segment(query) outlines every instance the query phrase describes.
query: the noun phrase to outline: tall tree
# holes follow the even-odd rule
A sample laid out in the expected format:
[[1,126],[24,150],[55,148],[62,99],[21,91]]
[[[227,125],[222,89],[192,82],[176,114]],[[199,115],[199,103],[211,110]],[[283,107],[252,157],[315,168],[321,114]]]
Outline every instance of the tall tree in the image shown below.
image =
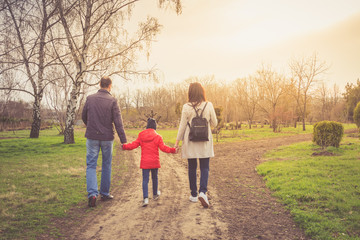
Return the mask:
[[320,81],[320,76],[326,72],[329,68],[325,61],[320,61],[316,53],[307,58],[294,59],[289,63],[292,74],[292,84],[295,86],[296,90],[294,97],[295,97],[298,107],[302,117],[303,127],[303,131],[307,130],[306,129],[305,125],[307,114],[308,101],[310,96],[310,93],[315,84]]
[[[67,1],[63,0],[56,0],[60,19],[63,29],[63,33],[66,37],[66,42],[71,58],[71,62],[66,63],[65,57],[62,61],[64,67],[72,80],[72,87],[67,108],[64,136],[64,143],[74,143],[74,129],[75,113],[78,106],[78,101],[82,85],[87,84],[97,84],[100,75],[112,75],[116,74],[128,80],[131,74],[151,74],[153,71],[140,71],[136,69],[137,55],[140,51],[149,49],[152,41],[161,29],[157,19],[149,17],[146,22],[139,24],[139,29],[135,36],[131,37],[124,27],[126,20],[131,18],[132,9],[138,0],[115,0],[111,1],[101,0],[71,0]],[[181,7],[180,0],[171,0],[171,1],[159,0],[160,7],[170,3],[174,3],[177,13],[181,13]]]
[[242,111],[245,115],[249,125],[250,130],[252,125],[252,124],[258,109],[259,94],[258,89],[256,82],[251,78],[253,77],[248,78],[236,79],[235,84],[236,92],[238,103],[241,107],[243,111]]
[[30,134],[30,138],[38,138],[41,125],[41,103],[45,88],[49,81],[46,75],[46,70],[55,61],[47,55],[48,47],[49,43],[48,34],[49,29],[56,23],[52,22],[56,9],[53,1],[45,0],[5,0],[0,4],[1,28],[1,36],[0,40],[3,47],[0,54],[1,58],[0,63],[2,67],[0,74],[10,71],[14,71],[18,72],[21,78],[26,78],[26,82],[20,82],[10,85],[1,85],[0,90],[7,90],[18,91],[30,94],[33,98],[33,120]]
[[359,80],[358,78],[357,83],[355,86],[353,83],[347,83],[345,87],[345,93],[343,93],[343,96],[345,100],[346,104],[347,119],[351,121],[353,120],[353,113],[356,106],[359,101],[360,103],[360,78]]
[[266,115],[271,123],[274,132],[278,131],[278,110],[281,103],[281,98],[286,92],[287,85],[286,82],[286,78],[278,73],[272,70],[270,66],[267,67],[263,66],[260,70],[259,69],[254,77],[254,79],[256,82],[258,90],[259,96],[258,106]]

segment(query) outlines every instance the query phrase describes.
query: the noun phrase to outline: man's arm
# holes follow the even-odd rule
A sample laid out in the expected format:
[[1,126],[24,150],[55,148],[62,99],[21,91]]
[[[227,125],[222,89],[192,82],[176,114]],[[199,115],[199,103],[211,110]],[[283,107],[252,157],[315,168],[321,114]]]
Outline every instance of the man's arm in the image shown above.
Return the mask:
[[87,99],[83,108],[82,115],[82,119],[85,125],[87,125],[87,102],[88,104]]
[[116,130],[122,144],[127,142],[126,135],[124,130],[122,118],[120,110],[116,100],[114,100],[112,111],[113,111],[113,119],[115,127]]

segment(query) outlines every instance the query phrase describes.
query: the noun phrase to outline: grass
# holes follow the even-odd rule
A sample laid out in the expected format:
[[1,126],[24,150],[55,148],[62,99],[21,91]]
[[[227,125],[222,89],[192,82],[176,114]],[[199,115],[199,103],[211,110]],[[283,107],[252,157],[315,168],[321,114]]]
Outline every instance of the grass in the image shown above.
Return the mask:
[[[75,144],[63,145],[63,136],[60,136],[56,130],[52,129],[42,131],[39,139],[28,139],[29,131],[5,132],[0,133],[0,184],[0,239],[36,239],[37,235],[50,230],[45,228],[51,218],[64,216],[70,208],[80,204],[87,204],[86,181],[85,175],[86,165],[86,139],[83,131],[75,131]],[[54,236],[56,239],[58,233],[54,230]],[[98,164],[101,166],[101,153]]]
[[[178,129],[157,129],[156,132],[162,136],[165,143],[171,146],[175,144]],[[140,132],[145,129],[126,129],[126,134],[131,136],[133,137],[137,137]]]
[[[266,126],[262,128],[254,128],[250,129],[246,128],[237,130],[221,130],[221,136],[219,140],[220,143],[233,142],[253,140],[257,140],[266,138],[270,138],[293,135],[302,134],[312,133],[313,129],[313,125],[307,125],[306,127],[306,131],[301,130],[303,128],[298,126],[297,128],[292,127],[282,128],[280,132],[274,133],[272,129],[268,126]],[[214,138],[216,142],[216,135],[214,135]]]
[[[267,139],[276,137],[296,135],[299,134],[306,134],[313,133],[313,125],[306,125],[306,131],[302,131],[302,125],[298,125],[297,128],[291,127],[283,127],[280,132],[274,133],[272,129],[268,126],[262,127],[264,128],[259,127],[250,129],[245,127],[246,128],[235,130],[221,130],[220,136],[219,143],[234,142],[253,140],[257,140],[266,138]],[[343,124],[345,130],[357,128],[355,124]],[[215,143],[216,141],[216,135],[213,135]]]
[[274,195],[280,198],[283,203],[289,208],[295,220],[305,231],[310,236],[314,239],[360,239],[360,162],[359,157],[360,143],[359,139],[345,137],[340,148],[329,148],[328,151],[332,152],[335,156],[312,156],[312,152],[321,151],[318,146],[314,145],[310,142],[305,142],[284,147],[281,147],[266,154],[265,157],[268,161],[258,166],[257,170],[264,178],[268,187],[274,191]]
[[[268,126],[262,127],[264,128],[259,127],[250,129],[245,127],[241,129],[235,130],[222,130],[220,135],[219,142],[216,142],[216,135],[213,133],[214,143],[218,143],[237,142],[244,141],[264,139],[274,138],[275,137],[288,136],[300,134],[308,134],[313,132],[313,125],[306,125],[306,131],[302,131],[302,126],[298,125],[298,128],[290,127],[282,128],[280,132],[274,133],[272,129]],[[163,137],[164,141],[168,144],[175,144],[178,129],[158,129],[157,132]],[[137,136],[139,132],[144,129],[126,129],[126,134],[135,137]],[[355,129],[357,125],[353,124],[343,124],[345,130],[350,129]]]
[[[277,137],[284,136],[288,136],[297,134],[301,134],[312,133],[312,126],[307,126],[307,130],[305,132],[299,128],[283,128],[282,132],[274,133],[268,126],[263,128],[257,128],[249,129],[247,128],[235,130],[221,130],[221,134],[218,143],[237,142],[241,141],[256,140],[260,139]],[[168,144],[175,144],[178,129],[157,129],[157,132],[162,136],[164,141]],[[144,129],[130,129],[126,130],[126,134],[135,137]],[[217,135],[213,134],[214,143],[216,143],[216,136]]]

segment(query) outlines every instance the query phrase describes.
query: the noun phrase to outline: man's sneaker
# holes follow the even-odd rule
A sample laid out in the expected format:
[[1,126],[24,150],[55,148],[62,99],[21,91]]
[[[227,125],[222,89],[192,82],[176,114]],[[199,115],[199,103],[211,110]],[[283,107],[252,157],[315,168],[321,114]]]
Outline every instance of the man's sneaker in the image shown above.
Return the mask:
[[196,197],[198,196],[194,197],[191,195],[189,199],[190,201],[196,203],[194,202],[198,202],[198,197]]
[[143,207],[146,207],[149,203],[149,199],[148,198],[144,198],[143,205]]
[[88,202],[88,206],[91,207],[95,207],[96,205],[96,196],[90,196]]
[[202,192],[200,192],[199,197],[199,199],[203,207],[208,208],[209,206],[209,202],[207,196]]
[[158,195],[154,195],[153,199],[156,200],[158,200],[161,194],[161,193],[158,189],[157,194]]
[[111,200],[115,197],[114,196],[110,194],[108,195],[102,195],[101,193],[101,199],[102,201]]

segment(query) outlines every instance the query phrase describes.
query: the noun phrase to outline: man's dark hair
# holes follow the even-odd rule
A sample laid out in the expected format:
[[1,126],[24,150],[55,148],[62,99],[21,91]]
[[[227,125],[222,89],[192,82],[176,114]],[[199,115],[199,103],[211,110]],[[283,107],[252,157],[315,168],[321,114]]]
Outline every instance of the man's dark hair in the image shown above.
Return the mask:
[[111,86],[112,82],[112,81],[110,77],[106,76],[105,76],[101,78],[100,83],[100,87],[103,88],[108,88],[110,84]]

